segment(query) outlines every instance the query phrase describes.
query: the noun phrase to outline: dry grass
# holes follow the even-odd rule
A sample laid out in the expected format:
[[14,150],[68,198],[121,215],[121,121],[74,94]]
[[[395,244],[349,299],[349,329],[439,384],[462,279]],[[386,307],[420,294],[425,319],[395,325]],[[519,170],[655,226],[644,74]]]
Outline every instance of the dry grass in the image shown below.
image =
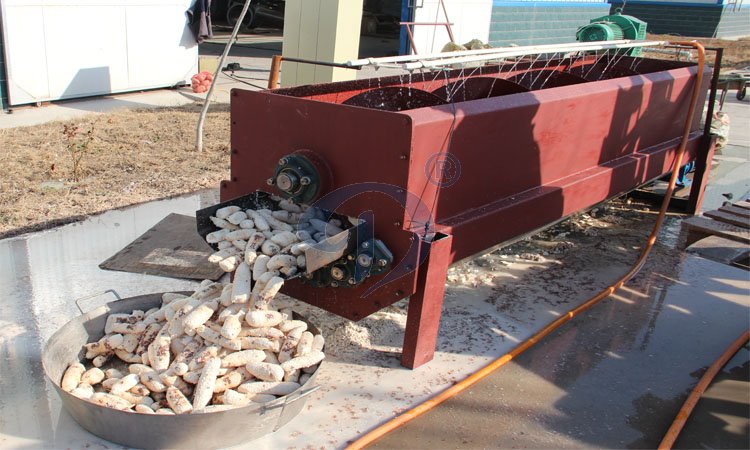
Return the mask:
[[[215,187],[229,175],[229,106],[216,105],[207,117],[204,153],[194,152],[194,130],[200,105],[192,105],[177,109],[132,110],[100,115],[91,115],[81,119],[13,129],[0,130],[0,166],[4,172],[0,180],[0,238],[77,220],[88,215],[110,209],[189,192],[206,187]],[[63,134],[65,124],[78,126],[81,132],[76,138],[82,142],[93,125],[93,139],[82,158],[80,181],[74,182],[73,159],[66,146],[69,142]]]
[[[680,37],[669,35],[660,35],[648,34],[648,40],[695,40],[707,47],[723,47],[724,51],[722,61],[722,72],[737,69],[741,69],[750,66],[750,37],[743,38],[735,40],[704,38],[696,38]],[[711,52],[707,52],[708,59],[712,61],[713,56]]]

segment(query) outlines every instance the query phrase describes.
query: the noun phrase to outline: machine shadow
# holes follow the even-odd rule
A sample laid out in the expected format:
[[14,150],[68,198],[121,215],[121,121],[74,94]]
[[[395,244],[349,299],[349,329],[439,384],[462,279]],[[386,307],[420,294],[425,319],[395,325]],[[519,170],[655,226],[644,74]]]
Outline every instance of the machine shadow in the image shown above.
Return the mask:
[[[681,139],[693,88],[694,77],[676,77],[667,72],[645,73],[630,79],[630,84],[618,90],[609,127],[609,132],[603,141],[600,165],[609,168],[619,166],[618,170],[614,170],[610,182],[609,196],[615,196],[628,191],[623,186],[636,186],[644,184],[671,172],[674,156]],[[696,157],[694,142],[688,144],[688,152],[683,159],[683,165]],[[692,131],[696,132],[700,130],[700,112],[692,118]],[[705,89],[698,101],[698,112],[705,98]],[[707,78],[704,77],[703,83],[706,88]]]

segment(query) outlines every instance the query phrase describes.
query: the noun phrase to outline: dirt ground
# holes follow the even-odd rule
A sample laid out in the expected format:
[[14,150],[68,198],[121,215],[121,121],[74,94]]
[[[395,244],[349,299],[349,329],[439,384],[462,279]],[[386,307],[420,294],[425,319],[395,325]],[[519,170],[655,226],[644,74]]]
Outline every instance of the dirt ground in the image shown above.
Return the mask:
[[[220,181],[229,176],[229,105],[213,105],[205,125],[204,152],[194,152],[196,119],[200,104],[175,109],[133,110],[90,116],[72,121],[51,123],[38,126],[0,130],[0,165],[4,173],[0,181],[0,239],[73,221],[98,212],[189,192],[208,187],[218,187]],[[80,169],[74,174],[74,159],[80,156]],[[63,132],[68,124],[68,138]]]
[[[750,37],[741,38],[736,40],[704,38],[697,38],[681,37],[669,35],[664,35],[648,34],[647,40],[695,40],[707,47],[722,47],[724,50],[722,61],[722,72],[750,67]],[[707,55],[709,62],[713,62],[713,52],[708,51]],[[658,57],[666,57],[653,54],[649,54],[649,56]]]

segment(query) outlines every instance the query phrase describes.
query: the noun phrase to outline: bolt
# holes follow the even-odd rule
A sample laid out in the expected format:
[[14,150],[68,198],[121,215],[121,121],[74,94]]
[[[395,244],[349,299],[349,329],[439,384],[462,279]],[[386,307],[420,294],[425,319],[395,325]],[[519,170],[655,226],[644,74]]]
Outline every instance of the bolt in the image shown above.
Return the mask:
[[364,267],[368,267],[372,264],[372,259],[369,255],[365,254],[360,254],[357,259],[358,264]]
[[402,160],[406,160],[407,158],[407,156],[403,154],[401,156],[400,154],[400,159]]
[[286,165],[288,163],[288,159],[286,157],[282,157],[279,161],[279,165]]
[[312,180],[308,177],[305,176],[300,179],[300,184],[304,185],[308,185],[310,184]]
[[394,221],[394,226],[396,227],[400,227],[402,225],[401,222],[397,221],[395,223]]
[[330,283],[330,286],[334,288],[337,288],[338,287],[338,283],[334,281]]
[[352,261],[350,260],[354,260],[354,256],[352,255],[347,255],[347,260]]
[[335,267],[331,268],[330,273],[333,278],[337,280],[341,280],[344,279],[345,275],[344,270],[338,267]]
[[271,186],[274,185],[274,179],[272,178],[268,178],[267,180],[267,184]]
[[354,278],[349,278],[348,280],[348,284],[352,285],[356,284],[356,282]]
[[361,246],[364,249],[368,249],[370,247],[370,243],[366,241],[362,243]]
[[386,266],[388,263],[389,262],[385,259],[379,259],[378,261],[378,265],[382,267]]

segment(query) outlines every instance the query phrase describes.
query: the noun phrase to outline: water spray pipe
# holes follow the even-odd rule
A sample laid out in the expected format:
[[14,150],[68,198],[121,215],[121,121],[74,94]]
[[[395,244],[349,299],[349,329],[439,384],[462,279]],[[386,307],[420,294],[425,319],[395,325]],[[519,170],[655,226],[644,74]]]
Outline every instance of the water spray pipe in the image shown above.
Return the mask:
[[666,41],[617,40],[597,43],[587,42],[508,47],[500,47],[476,50],[436,53],[425,55],[408,55],[392,57],[371,58],[349,61],[343,64],[353,67],[368,66],[413,70],[421,68],[428,68],[446,65],[488,61],[503,58],[513,57],[536,54],[589,51],[657,46],[664,45]]

